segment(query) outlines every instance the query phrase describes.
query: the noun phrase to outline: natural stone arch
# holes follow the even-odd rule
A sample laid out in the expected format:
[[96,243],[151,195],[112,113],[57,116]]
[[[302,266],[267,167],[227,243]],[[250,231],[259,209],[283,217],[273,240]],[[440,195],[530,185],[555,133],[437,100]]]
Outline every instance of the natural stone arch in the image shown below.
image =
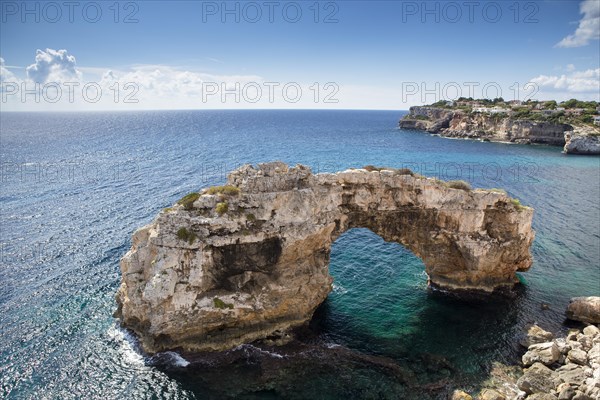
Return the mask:
[[117,296],[122,324],[139,334],[143,348],[151,352],[180,347],[189,350],[221,350],[288,331],[292,327],[306,323],[331,290],[332,279],[328,270],[331,245],[346,230],[357,227],[368,228],[386,240],[400,243],[423,260],[431,283],[451,290],[492,290],[513,285],[516,281],[515,272],[527,270],[531,264],[529,249],[534,236],[531,226],[533,210],[513,202],[504,192],[456,189],[441,181],[416,176],[405,170],[349,170],[333,174],[313,174],[304,166],[289,167],[282,163],[267,163],[255,168],[248,165],[230,173],[227,187],[215,188],[186,198],[180,204],[161,212],[154,222],[134,233],[132,249],[121,259],[122,283]]

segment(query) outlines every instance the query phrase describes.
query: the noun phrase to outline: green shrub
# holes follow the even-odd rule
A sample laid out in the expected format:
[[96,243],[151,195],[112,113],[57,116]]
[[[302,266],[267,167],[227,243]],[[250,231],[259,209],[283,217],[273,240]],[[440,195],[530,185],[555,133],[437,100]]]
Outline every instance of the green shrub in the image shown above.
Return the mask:
[[413,119],[418,120],[429,121],[429,117],[422,115],[418,115],[414,117],[413,118]]
[[228,211],[228,203],[226,202],[219,202],[221,203],[217,203],[215,210],[220,216]]
[[249,213],[245,215],[247,216],[246,217],[248,221],[252,222],[256,221],[256,218],[254,214],[250,213]]
[[379,168],[372,165],[368,165],[363,167],[363,169],[367,170],[369,172],[377,171],[381,171],[382,169],[383,168]]
[[521,204],[519,199],[512,198],[510,201],[515,207],[518,211],[520,211],[526,209],[527,207]]
[[234,308],[233,304],[229,303],[226,303],[217,297],[216,296],[213,300],[214,306],[215,308],[222,309],[229,308],[227,309],[232,309]]
[[409,175],[414,176],[414,174],[410,169],[406,168],[399,168],[401,169],[397,169],[394,171],[396,175]]
[[206,193],[212,195],[217,194],[221,194],[225,195],[230,196],[238,195],[240,193],[240,189],[238,187],[229,185],[224,185],[226,186],[215,186],[209,187],[206,191]]
[[185,241],[186,241],[190,244],[193,244],[196,239],[196,235],[192,232],[189,232],[185,227],[181,227],[177,232],[177,236],[180,240]]
[[446,182],[446,185],[451,188],[465,190],[465,191],[469,191],[472,189],[469,183],[466,182],[462,180],[454,180]]
[[178,204],[183,205],[184,209],[188,210],[192,210],[193,208],[193,204],[200,196],[200,194],[196,192],[187,195],[178,201]]

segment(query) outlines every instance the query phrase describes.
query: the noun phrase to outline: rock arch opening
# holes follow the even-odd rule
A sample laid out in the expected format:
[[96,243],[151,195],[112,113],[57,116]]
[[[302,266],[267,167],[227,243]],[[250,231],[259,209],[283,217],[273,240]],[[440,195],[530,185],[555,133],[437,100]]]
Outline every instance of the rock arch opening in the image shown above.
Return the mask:
[[329,266],[329,272],[333,279],[333,287],[322,307],[318,309],[312,321],[317,331],[355,341],[354,345],[360,347],[362,338],[389,337],[401,332],[404,327],[410,325],[411,312],[427,295],[427,278],[422,260],[401,244],[386,241],[378,235],[365,228],[353,228],[344,233],[333,243]]

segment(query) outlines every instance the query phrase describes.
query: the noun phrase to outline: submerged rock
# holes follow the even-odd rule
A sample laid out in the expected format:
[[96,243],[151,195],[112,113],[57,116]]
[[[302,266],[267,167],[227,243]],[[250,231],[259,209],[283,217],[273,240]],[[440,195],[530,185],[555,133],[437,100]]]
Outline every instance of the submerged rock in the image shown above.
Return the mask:
[[283,163],[275,162],[257,166],[245,166],[229,174],[227,185],[188,195],[177,204],[161,212],[155,220],[135,233],[131,249],[121,260],[122,281],[117,295],[118,311],[123,325],[137,333],[144,351],[151,352],[180,348],[191,351],[226,350],[261,338],[281,342],[290,329],[306,323],[331,290],[332,279],[328,270],[331,244],[346,230],[357,227],[369,228],[386,240],[401,243],[423,260],[431,284],[450,290],[477,290],[490,292],[499,288],[511,287],[517,282],[516,271],[527,271],[531,264],[530,248],[534,235],[531,225],[533,210],[514,202],[504,193],[451,187],[444,182],[413,175],[410,171],[371,168],[313,175],[309,168],[299,165],[292,168]]

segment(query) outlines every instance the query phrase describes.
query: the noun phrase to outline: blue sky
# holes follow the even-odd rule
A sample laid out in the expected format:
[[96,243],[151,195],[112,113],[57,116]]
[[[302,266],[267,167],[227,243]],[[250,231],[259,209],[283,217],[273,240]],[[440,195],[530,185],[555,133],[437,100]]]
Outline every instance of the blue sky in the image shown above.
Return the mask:
[[[59,109],[264,108],[328,108],[405,109],[411,106],[469,93],[469,86],[476,97],[493,97],[498,90],[505,99],[533,97],[539,99],[598,99],[600,90],[600,0],[570,1],[329,1],[265,2],[142,1],[118,3],[118,15],[113,2],[79,2],[70,10],[61,2],[2,1],[0,56],[2,60],[2,110]],[[67,101],[65,87],[59,102],[46,101],[63,82],[80,82],[74,92],[76,101]],[[83,100],[81,87],[90,82],[103,89],[99,102]],[[35,83],[49,86],[37,103],[33,95],[22,96],[23,89],[36,87]],[[123,102],[126,95],[138,102]]]

